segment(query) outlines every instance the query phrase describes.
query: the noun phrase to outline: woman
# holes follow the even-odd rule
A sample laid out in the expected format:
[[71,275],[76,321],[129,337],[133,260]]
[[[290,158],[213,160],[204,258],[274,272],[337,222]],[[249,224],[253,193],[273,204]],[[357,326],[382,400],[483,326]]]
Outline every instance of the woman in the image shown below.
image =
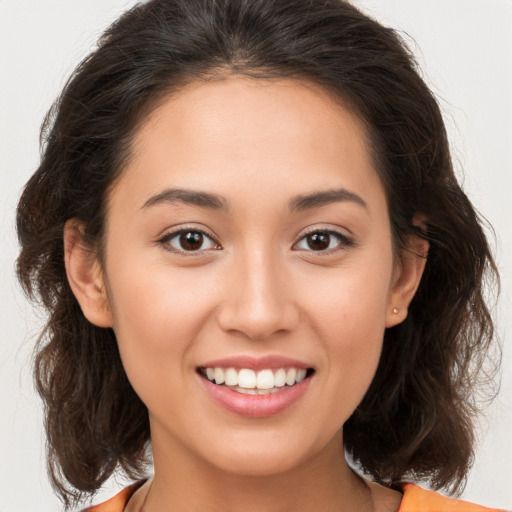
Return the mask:
[[[95,492],[119,465],[139,482],[96,511],[257,510],[482,510],[403,482],[417,479],[456,492],[463,484],[472,458],[475,374],[492,340],[492,323],[482,295],[482,281],[496,270],[477,215],[455,179],[440,110],[397,35],[341,1],[153,0],[128,12],[106,32],[97,50],[76,70],[46,124],[46,146],[41,165],[27,185],[18,208],[18,231],[22,247],[17,270],[27,292],[39,295],[51,314],[36,357],[37,386],[46,403],[50,470],[55,487],[69,506]],[[150,443],[154,477],[143,481]]]

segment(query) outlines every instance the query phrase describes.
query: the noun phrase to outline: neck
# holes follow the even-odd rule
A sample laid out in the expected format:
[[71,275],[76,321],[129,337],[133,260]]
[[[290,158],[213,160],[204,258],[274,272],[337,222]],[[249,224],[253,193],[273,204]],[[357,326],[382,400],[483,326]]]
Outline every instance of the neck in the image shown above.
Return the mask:
[[245,512],[289,512],[299,510],[303,512],[312,512],[320,510],[324,512],[370,512],[372,508],[372,497],[367,485],[347,466],[340,438],[336,437],[323,451],[293,469],[269,475],[239,475],[220,470],[186,453],[182,447],[173,446],[172,452],[166,456],[166,450],[153,442],[155,473],[148,492],[146,491],[142,512],[187,510],[187,512],[237,512],[241,510]]

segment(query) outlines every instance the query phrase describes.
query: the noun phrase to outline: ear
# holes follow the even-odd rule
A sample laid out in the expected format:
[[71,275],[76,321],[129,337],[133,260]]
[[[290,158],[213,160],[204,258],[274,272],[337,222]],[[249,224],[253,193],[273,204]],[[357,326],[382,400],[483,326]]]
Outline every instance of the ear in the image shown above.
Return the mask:
[[[416,235],[411,235],[408,245],[408,250],[404,251],[396,265],[395,269],[387,308],[386,319],[386,327],[392,327],[402,322],[407,316],[408,312],[408,308],[418,288],[426,265],[429,246],[428,242],[422,238]],[[416,225],[424,224],[418,220],[412,223]]]
[[93,324],[99,327],[112,327],[113,323],[111,311],[104,283],[103,273],[96,255],[92,250],[85,246],[83,239],[84,228],[82,223],[76,219],[72,219],[66,222],[64,229],[64,253],[65,267],[68,281],[85,317]]

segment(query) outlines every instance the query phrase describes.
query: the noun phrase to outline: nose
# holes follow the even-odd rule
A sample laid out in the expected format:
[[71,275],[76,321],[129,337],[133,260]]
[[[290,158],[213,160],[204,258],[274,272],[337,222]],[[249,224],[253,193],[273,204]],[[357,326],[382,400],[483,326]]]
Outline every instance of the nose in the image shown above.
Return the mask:
[[299,311],[294,299],[290,281],[290,277],[283,267],[283,262],[279,262],[277,258],[273,258],[269,252],[259,251],[235,259],[229,269],[229,274],[223,284],[224,291],[221,304],[217,311],[217,320],[219,325],[225,332],[238,333],[252,340],[265,340],[276,334],[293,331],[299,322]]

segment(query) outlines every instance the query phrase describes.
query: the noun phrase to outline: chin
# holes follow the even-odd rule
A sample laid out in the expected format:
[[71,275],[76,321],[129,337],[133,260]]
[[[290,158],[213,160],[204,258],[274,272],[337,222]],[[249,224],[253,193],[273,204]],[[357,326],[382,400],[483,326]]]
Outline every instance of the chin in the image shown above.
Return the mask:
[[290,457],[282,453],[277,453],[273,452],[248,454],[246,452],[243,454],[234,454],[224,457],[219,460],[215,461],[216,467],[226,473],[241,477],[266,477],[288,472],[299,466],[302,461],[300,457]]
[[323,451],[323,443],[318,446],[308,443],[304,435],[294,437],[279,434],[274,430],[272,437],[253,432],[246,436],[232,436],[228,446],[211,446],[207,457],[212,465],[225,472],[240,476],[264,477],[288,472],[300,466],[306,461]]

